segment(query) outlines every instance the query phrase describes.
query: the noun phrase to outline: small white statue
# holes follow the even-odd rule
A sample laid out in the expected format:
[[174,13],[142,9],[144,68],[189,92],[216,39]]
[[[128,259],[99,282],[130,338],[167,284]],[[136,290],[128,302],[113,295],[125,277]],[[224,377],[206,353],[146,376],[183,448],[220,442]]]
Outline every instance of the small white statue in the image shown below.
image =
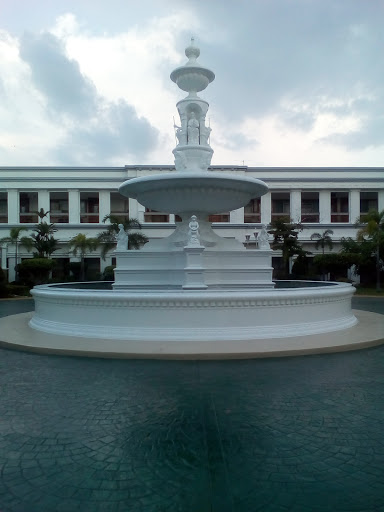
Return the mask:
[[269,239],[269,235],[266,228],[266,224],[265,226],[263,223],[262,228],[257,238],[258,242],[258,245],[259,249],[263,249],[265,250],[270,249]]
[[183,141],[183,131],[181,127],[174,124],[175,134],[178,141],[178,144],[181,144]]
[[201,145],[208,145],[209,147],[209,139],[211,131],[212,131],[210,127],[205,126],[203,127],[202,127],[200,135],[200,141]]
[[188,241],[188,245],[200,245],[199,222],[198,224],[197,217],[194,215],[192,215],[189,224]]
[[188,144],[199,144],[199,122],[196,118],[196,115],[193,111],[190,118],[188,122]]
[[120,251],[124,251],[128,250],[128,242],[129,238],[127,233],[124,228],[123,224],[119,224],[118,227],[119,227],[119,231],[117,235],[117,250]]

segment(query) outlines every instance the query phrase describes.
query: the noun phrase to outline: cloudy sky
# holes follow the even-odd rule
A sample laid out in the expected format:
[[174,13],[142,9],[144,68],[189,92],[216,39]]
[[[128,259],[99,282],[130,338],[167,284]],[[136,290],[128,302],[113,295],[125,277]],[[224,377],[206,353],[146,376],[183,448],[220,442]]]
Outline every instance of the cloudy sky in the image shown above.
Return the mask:
[[384,0],[10,0],[0,0],[0,165],[71,165],[92,166],[136,164],[171,164],[174,145],[173,116],[177,117],[176,102],[185,96],[169,78],[170,71],[186,62],[184,51],[192,34],[201,50],[200,63],[215,71],[216,80],[200,95],[210,103],[211,144],[214,150],[213,164],[261,166],[384,166]]

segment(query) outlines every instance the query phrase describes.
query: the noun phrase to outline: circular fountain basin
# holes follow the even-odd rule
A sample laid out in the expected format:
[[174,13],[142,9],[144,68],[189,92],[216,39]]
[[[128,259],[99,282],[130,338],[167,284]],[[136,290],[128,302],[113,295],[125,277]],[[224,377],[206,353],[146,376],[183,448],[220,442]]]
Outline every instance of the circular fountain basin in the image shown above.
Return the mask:
[[238,209],[246,204],[252,199],[265,194],[268,189],[267,185],[263,182],[254,178],[241,177],[208,171],[203,172],[185,172],[175,174],[171,173],[163,175],[147,176],[128,180],[119,187],[120,194],[139,200],[137,201],[150,209],[177,214],[184,212],[192,212],[196,214],[211,214]]
[[309,335],[335,331],[353,326],[357,321],[351,309],[351,298],[355,289],[348,283],[318,283],[295,289],[280,288],[265,290],[209,290],[203,291],[169,290],[126,290],[122,291],[90,289],[75,283],[59,285],[53,284],[37,286],[31,291],[35,301],[35,313],[29,324],[34,329],[52,334],[89,338],[90,347],[94,338],[114,340],[161,342],[176,340],[182,343],[215,341],[219,344],[224,340],[251,340]]

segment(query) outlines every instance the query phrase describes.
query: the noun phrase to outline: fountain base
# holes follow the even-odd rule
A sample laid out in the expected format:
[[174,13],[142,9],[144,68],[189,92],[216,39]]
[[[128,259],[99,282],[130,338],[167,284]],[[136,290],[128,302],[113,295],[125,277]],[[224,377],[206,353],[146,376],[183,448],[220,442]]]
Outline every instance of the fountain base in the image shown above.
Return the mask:
[[203,341],[196,340],[189,343],[177,340],[158,341],[128,340],[77,337],[53,334],[32,329],[28,323],[33,313],[25,313],[11,316],[0,319],[0,347],[50,354],[112,358],[188,359],[236,359],[291,356],[353,350],[371,347],[384,343],[383,335],[384,329],[384,316],[366,311],[353,311],[359,323],[353,327],[328,333],[282,338],[274,338],[239,340]]

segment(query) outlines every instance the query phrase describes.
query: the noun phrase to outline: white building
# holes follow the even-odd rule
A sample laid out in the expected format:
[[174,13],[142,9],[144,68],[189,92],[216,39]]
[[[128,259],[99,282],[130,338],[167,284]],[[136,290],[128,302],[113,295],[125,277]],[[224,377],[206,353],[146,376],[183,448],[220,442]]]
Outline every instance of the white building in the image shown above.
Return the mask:
[[[62,245],[52,256],[58,260],[58,274],[68,261],[78,261],[69,251],[66,242],[79,232],[93,237],[106,228],[101,220],[109,213],[138,219],[143,224],[143,231],[150,239],[169,235],[174,228],[175,216],[162,212],[149,211],[135,200],[122,197],[117,190],[120,184],[130,178],[159,173],[174,172],[174,166],[138,166],[128,165],[120,167],[0,167],[0,239],[9,235],[10,227],[21,226],[32,229],[39,220],[35,212],[41,208],[50,212],[45,220],[56,224],[58,231],[55,235]],[[332,229],[335,246],[333,251],[337,251],[341,237],[354,237],[356,233],[355,220],[372,208],[384,210],[384,168],[357,168],[275,167],[261,168],[241,166],[212,166],[211,170],[240,174],[261,179],[269,186],[269,192],[241,209],[211,216],[214,227],[223,237],[234,237],[243,242],[251,249],[255,246],[254,232],[260,230],[262,224],[269,224],[272,218],[285,216],[305,226],[299,237],[305,248],[315,253],[314,244],[310,239],[312,233]],[[93,278],[107,266],[113,264],[113,252],[104,261],[96,251],[88,255],[89,277]],[[15,247],[4,243],[1,249],[1,268],[8,269],[10,282],[14,279]],[[32,256],[21,247],[18,254],[20,259]]]

